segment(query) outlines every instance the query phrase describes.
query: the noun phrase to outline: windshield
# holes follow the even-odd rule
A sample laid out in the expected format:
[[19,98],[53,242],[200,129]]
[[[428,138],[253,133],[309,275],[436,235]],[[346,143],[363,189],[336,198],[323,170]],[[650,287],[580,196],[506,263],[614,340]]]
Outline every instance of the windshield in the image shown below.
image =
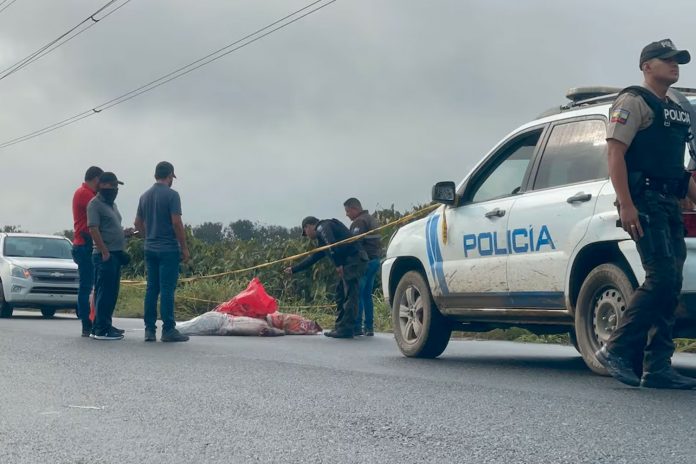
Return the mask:
[[69,241],[61,238],[27,237],[5,237],[3,254],[7,257],[47,258],[60,259],[71,259],[71,245]]

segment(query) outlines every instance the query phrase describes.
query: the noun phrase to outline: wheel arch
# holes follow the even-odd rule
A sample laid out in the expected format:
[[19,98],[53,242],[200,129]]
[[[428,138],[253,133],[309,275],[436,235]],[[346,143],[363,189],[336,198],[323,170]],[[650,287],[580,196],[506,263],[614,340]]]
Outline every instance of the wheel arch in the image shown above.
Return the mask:
[[578,252],[573,262],[569,277],[568,290],[569,311],[574,315],[580,289],[585,279],[593,269],[602,264],[609,263],[615,263],[619,265],[631,281],[636,288],[638,285],[637,279],[628,261],[621,250],[617,241],[608,241],[604,242],[597,242],[587,245]]
[[432,290],[430,287],[430,283],[424,267],[422,263],[418,258],[410,256],[403,256],[396,259],[393,266],[392,266],[389,278],[389,305],[393,305],[393,297],[397,287],[403,275],[410,271],[416,271],[421,273],[432,295]]

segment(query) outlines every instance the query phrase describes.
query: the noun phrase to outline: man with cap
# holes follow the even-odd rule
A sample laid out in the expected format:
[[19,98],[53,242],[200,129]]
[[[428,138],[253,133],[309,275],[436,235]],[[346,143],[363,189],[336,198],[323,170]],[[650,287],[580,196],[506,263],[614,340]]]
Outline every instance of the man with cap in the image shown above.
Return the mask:
[[156,342],[157,303],[159,298],[162,324],[161,342],[181,342],[188,341],[189,337],[180,333],[175,327],[174,306],[174,297],[179,274],[179,263],[188,261],[190,256],[186,241],[185,230],[182,220],[181,200],[179,194],[171,188],[175,175],[173,165],[165,160],[157,164],[155,171],[155,184],[140,197],[134,226],[145,238],[145,259],[147,278],[147,285],[144,303],[145,342]]
[[95,197],[99,182],[99,178],[104,171],[100,168],[92,165],[86,171],[83,182],[74,193],[72,201],[72,208],[74,227],[72,255],[74,262],[78,265],[79,281],[77,309],[77,315],[82,323],[82,337],[88,337],[92,331],[92,322],[90,318],[90,308],[89,297],[94,284],[94,267],[92,261],[93,242],[87,224],[87,204]]
[[[685,145],[690,133],[690,114],[667,95],[671,87],[679,78],[679,65],[690,62],[690,52],[677,49],[669,38],[646,45],[641,54],[639,64],[644,76],[644,85],[629,87],[620,92],[610,111],[610,121],[607,127],[608,161],[609,174],[616,193],[621,225],[635,241],[646,275],[645,281],[634,293],[609,340],[596,354],[598,360],[612,376],[625,384],[650,388],[695,389],[696,380],[678,373],[671,367],[671,358],[674,352],[672,333],[675,312],[681,290],[683,265],[686,255],[680,200],[687,196],[696,202],[696,184],[684,167]],[[636,375],[642,360],[642,379]]]
[[87,207],[87,223],[94,245],[94,249],[92,257],[95,271],[95,317],[93,331],[93,338],[97,340],[119,340],[123,338],[123,332],[112,327],[112,317],[118,297],[120,284],[121,265],[127,263],[127,256],[125,252],[125,237],[122,225],[122,217],[114,201],[118,193],[118,186],[123,184],[113,172],[104,172],[99,178],[98,193],[89,203]]
[[[336,268],[338,279],[336,290],[337,315],[334,329],[325,333],[326,337],[339,338],[353,338],[355,320],[358,310],[359,288],[359,281],[365,271],[367,256],[359,242],[355,241],[334,247],[315,253],[296,265],[285,269],[286,274],[294,274],[309,268],[325,256],[329,256]],[[302,235],[312,239],[317,239],[319,247],[335,244],[351,237],[351,233],[345,225],[336,219],[320,220],[312,216],[308,216],[302,220]]]

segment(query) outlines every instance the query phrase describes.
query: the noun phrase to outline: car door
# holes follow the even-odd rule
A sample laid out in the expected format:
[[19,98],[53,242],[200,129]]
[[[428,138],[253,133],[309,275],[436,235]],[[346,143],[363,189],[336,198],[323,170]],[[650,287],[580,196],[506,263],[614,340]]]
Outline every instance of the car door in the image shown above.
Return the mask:
[[599,193],[608,182],[606,150],[606,125],[604,117],[596,116],[560,121],[550,127],[541,155],[535,165],[531,189],[518,197],[510,216],[508,225],[511,239],[511,253],[507,264],[510,298],[511,305],[517,307],[538,307],[563,308],[565,280],[570,258],[574,250],[585,234],[594,212]]
[[[441,278],[444,282],[443,294],[446,298],[445,306],[462,307],[482,307],[489,306],[508,290],[506,264],[508,253],[506,234],[508,219],[517,193],[528,178],[543,128],[535,128],[512,137],[492,153],[474,172],[460,189],[459,206],[445,208],[444,212],[431,218],[429,240],[441,245],[442,267]],[[442,235],[443,222],[446,222],[447,243]]]

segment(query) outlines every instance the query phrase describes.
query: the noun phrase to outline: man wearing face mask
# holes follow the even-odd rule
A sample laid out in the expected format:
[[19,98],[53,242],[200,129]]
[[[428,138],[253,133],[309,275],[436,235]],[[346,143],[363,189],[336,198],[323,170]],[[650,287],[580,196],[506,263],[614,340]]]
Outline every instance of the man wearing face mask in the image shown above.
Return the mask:
[[94,249],[92,257],[95,270],[95,318],[93,330],[93,338],[97,340],[119,340],[123,338],[123,333],[112,326],[112,317],[118,297],[120,283],[121,265],[125,256],[125,237],[121,222],[122,217],[114,201],[118,193],[118,186],[123,184],[113,172],[105,172],[99,177],[98,193],[90,202],[87,207],[87,223],[94,245]]
[[179,262],[188,262],[189,256],[182,217],[180,194],[171,188],[175,176],[173,165],[165,160],[157,164],[155,171],[156,183],[140,197],[135,224],[136,229],[145,237],[145,258],[147,278],[147,285],[144,306],[145,342],[156,342],[157,302],[160,298],[160,316],[163,324],[161,342],[184,342],[190,338],[177,331],[174,313],[174,296],[179,274]]

